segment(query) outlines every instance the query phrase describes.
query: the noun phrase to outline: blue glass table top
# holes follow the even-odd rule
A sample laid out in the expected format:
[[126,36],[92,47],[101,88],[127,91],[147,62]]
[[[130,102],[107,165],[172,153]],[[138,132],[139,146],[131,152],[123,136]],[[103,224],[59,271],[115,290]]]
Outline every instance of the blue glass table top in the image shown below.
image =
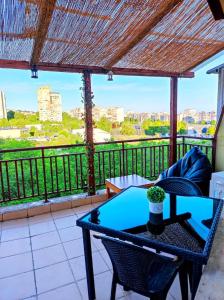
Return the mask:
[[163,213],[159,215],[150,214],[149,209],[149,202],[147,198],[147,189],[136,187],[131,187],[118,194],[108,201],[81,218],[77,221],[77,225],[114,236],[118,233],[121,233],[116,236],[130,239],[132,236],[136,240],[153,241],[154,245],[157,243],[167,245],[175,248],[198,253],[203,254],[208,256],[223,204],[221,200],[204,197],[186,196],[180,196],[171,194],[167,194],[164,203]]

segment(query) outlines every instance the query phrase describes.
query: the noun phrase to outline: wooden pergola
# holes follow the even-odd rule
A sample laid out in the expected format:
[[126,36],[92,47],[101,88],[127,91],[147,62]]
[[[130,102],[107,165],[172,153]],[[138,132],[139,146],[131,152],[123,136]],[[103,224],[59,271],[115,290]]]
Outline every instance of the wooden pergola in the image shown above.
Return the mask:
[[7,68],[28,70],[34,68],[38,70],[49,71],[83,73],[86,129],[86,141],[89,165],[89,194],[95,194],[94,173],[94,151],[92,121],[92,103],[91,74],[106,74],[110,71],[117,75],[170,77],[170,165],[176,161],[177,115],[177,95],[178,77],[191,78],[195,76],[191,70],[224,48],[224,30],[223,21],[215,21],[206,0],[76,0],[10,0],[0,2],[0,17],[1,21],[0,34],[0,68]]

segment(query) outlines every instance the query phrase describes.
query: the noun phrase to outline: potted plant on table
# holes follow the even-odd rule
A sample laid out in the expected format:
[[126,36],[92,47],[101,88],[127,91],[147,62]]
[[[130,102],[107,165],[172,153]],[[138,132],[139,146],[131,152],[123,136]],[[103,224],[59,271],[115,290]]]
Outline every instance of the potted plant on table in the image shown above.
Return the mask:
[[149,206],[150,212],[155,214],[159,214],[163,212],[163,204],[165,197],[165,192],[162,188],[157,186],[153,186],[147,190],[147,196],[149,200]]

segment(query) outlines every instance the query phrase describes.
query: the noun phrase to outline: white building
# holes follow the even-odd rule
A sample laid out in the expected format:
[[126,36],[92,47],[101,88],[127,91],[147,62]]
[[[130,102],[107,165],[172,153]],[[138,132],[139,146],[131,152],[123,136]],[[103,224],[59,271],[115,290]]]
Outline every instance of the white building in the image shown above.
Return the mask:
[[119,123],[124,121],[124,108],[122,107],[109,107],[107,110],[107,116],[109,120],[113,122],[117,122]]
[[3,92],[4,91],[0,91],[0,119],[7,119],[6,103],[5,96]]
[[51,121],[62,122],[62,109],[61,96],[59,93],[51,92],[50,87],[48,86],[43,86],[38,89],[38,105],[39,117],[40,121]]
[[0,138],[3,139],[13,139],[20,138],[21,136],[21,129],[19,128],[12,128],[8,127],[10,128],[0,128]]
[[[111,134],[98,128],[94,128],[93,131],[93,136],[94,142],[106,142],[110,140],[111,138]],[[81,129],[76,129],[71,131],[72,133],[72,134],[76,135],[80,135],[83,139],[84,141],[85,135],[85,129],[83,128]]]

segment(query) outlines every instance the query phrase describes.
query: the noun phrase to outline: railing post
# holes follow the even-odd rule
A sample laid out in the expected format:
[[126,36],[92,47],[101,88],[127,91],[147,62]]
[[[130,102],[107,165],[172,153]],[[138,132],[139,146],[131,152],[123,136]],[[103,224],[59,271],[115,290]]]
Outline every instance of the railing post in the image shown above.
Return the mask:
[[169,164],[170,166],[174,164],[176,162],[177,156],[177,94],[178,78],[176,77],[171,77],[170,82],[170,147]]
[[183,135],[182,140],[182,156],[186,155],[185,154],[185,138]]
[[124,177],[125,173],[125,153],[124,142],[122,142],[122,174]]
[[91,88],[91,75],[89,70],[85,70],[83,73],[83,86],[84,84],[83,91],[83,95],[85,114],[85,125],[86,145],[88,164],[87,168],[88,186],[88,195],[95,195],[96,188],[95,184],[95,180],[94,159],[94,152],[95,154],[93,135],[93,126],[92,109],[93,105],[92,98],[93,98]]
[[42,165],[43,171],[44,187],[44,196],[45,202],[48,202],[48,198],[47,187],[46,172],[45,161],[45,157],[44,148],[42,148],[41,151]]
[[212,164],[213,172],[215,171],[216,159],[216,149],[217,143],[216,136],[214,136],[214,138],[212,140]]

